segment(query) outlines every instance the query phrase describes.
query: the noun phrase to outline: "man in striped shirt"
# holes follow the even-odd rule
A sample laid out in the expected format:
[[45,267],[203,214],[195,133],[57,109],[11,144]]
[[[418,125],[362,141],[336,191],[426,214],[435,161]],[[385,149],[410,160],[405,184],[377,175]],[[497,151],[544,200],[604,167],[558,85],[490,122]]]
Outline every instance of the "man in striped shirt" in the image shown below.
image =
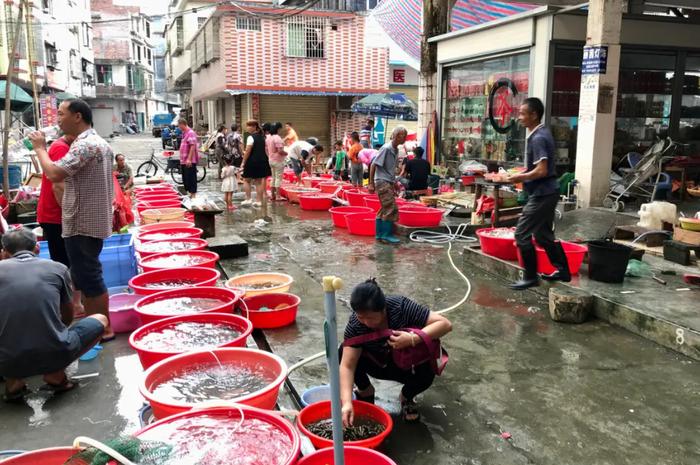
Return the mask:
[[374,122],[371,118],[366,120],[366,125],[362,127],[362,128],[359,134],[360,136],[360,141],[361,145],[365,148],[371,148],[371,144]]

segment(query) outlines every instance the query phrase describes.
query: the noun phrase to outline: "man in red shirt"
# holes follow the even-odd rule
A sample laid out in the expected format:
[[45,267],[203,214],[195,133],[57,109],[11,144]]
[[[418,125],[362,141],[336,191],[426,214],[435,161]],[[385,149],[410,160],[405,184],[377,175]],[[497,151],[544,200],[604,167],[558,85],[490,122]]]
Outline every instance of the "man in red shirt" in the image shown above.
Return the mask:
[[[39,200],[37,210],[37,219],[42,229],[44,239],[48,242],[49,253],[52,260],[63,264],[68,268],[70,265],[62,235],[62,209],[61,205],[65,183],[52,183],[43,173]],[[52,161],[58,161],[67,154],[75,137],[71,135],[65,135],[51,144],[48,151],[48,155]],[[76,316],[83,316],[84,312],[80,291],[73,291],[73,303]]]

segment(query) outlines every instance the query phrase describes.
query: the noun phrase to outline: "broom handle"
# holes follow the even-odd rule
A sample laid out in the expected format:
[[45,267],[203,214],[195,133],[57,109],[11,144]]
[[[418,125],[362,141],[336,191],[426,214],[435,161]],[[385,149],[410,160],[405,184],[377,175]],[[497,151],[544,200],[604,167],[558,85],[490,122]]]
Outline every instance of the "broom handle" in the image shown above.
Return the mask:
[[74,448],[79,449],[81,444],[85,444],[95,448],[106,454],[112,458],[117,460],[120,464],[125,465],[136,465],[128,459],[110,447],[94,439],[88,437],[80,436],[75,438],[73,445]]

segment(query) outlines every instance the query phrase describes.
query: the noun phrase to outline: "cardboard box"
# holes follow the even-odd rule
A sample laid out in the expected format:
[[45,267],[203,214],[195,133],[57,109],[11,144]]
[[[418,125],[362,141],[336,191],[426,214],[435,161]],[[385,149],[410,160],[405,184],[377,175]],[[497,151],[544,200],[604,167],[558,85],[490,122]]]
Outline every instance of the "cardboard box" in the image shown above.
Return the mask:
[[674,227],[674,231],[673,240],[693,245],[700,246],[700,232],[686,230],[677,226]]

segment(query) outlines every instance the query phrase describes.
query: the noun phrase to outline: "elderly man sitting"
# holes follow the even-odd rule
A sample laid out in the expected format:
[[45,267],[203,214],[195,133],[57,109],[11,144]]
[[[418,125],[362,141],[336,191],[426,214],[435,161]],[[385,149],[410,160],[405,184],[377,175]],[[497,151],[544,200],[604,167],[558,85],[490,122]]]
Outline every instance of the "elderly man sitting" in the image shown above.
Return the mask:
[[35,236],[31,231],[23,228],[7,232],[2,237],[2,246],[0,266],[0,375],[6,379],[6,391],[3,399],[8,402],[20,402],[28,390],[23,378],[42,374],[47,386],[43,388],[58,393],[67,391],[75,387],[65,374],[65,368],[99,341],[108,323],[107,318],[98,314],[87,317],[69,327],[73,316],[71,275],[65,265],[56,262],[37,258],[38,248]]

